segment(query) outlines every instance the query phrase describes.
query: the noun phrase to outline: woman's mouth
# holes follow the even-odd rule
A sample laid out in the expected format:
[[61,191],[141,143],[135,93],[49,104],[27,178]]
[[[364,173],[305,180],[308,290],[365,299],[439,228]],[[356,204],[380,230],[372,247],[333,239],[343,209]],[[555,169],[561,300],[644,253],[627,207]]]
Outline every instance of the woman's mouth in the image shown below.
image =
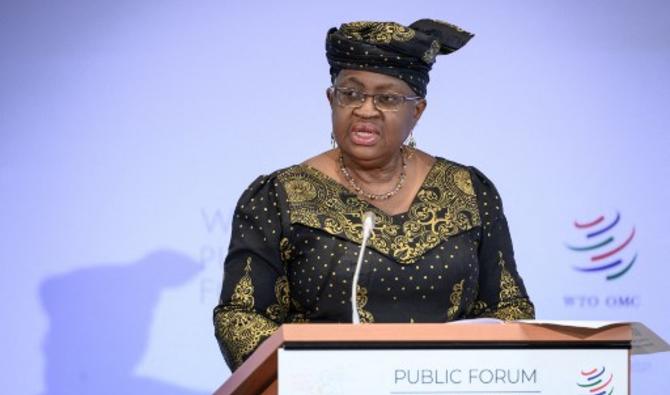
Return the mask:
[[379,140],[380,136],[380,131],[378,127],[372,124],[366,123],[359,123],[352,126],[350,130],[351,141],[355,144],[359,145],[370,146],[375,144]]

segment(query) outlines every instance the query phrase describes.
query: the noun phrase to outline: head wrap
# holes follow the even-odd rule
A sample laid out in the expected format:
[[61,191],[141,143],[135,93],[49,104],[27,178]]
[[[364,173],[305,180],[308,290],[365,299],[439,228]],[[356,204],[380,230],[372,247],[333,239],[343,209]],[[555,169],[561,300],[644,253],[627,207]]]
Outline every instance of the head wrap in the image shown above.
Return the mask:
[[394,22],[354,22],[342,24],[339,29],[333,27],[328,31],[326,39],[326,54],[330,67],[331,78],[333,82],[341,70],[346,69],[362,70],[386,74],[403,80],[420,96],[425,97],[429,80],[429,73],[437,55],[454,52],[466,44],[474,35],[446,22],[428,19],[421,19],[407,27]]

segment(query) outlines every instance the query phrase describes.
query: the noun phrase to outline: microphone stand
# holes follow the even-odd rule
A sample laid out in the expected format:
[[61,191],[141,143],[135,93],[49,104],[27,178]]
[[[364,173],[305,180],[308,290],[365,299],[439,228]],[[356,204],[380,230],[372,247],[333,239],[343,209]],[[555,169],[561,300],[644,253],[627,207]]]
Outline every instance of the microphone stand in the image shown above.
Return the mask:
[[353,277],[351,295],[352,317],[352,324],[360,324],[360,318],[358,310],[357,297],[357,292],[359,277],[359,275],[363,260],[366,246],[375,224],[375,214],[369,211],[364,213],[363,218],[363,237]]

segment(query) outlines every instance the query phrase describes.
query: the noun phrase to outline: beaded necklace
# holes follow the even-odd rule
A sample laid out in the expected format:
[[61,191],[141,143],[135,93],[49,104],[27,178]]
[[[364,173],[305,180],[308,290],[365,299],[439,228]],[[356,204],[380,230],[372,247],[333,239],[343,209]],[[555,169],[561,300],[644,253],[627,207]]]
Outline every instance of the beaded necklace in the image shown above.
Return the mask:
[[392,190],[388,192],[380,194],[375,194],[364,191],[358,184],[352,176],[344,164],[344,160],[341,150],[339,157],[340,170],[346,179],[357,194],[361,195],[370,200],[387,200],[398,193],[404,184],[406,176],[406,169],[407,165],[402,147],[401,150],[400,148],[401,154],[402,168],[398,182]]

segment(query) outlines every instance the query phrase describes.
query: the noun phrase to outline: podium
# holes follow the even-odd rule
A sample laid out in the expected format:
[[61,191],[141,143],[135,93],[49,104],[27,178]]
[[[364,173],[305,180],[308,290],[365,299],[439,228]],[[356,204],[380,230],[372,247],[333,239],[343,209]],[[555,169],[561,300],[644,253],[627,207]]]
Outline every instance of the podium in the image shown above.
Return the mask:
[[591,328],[525,323],[467,323],[443,324],[286,324],[264,342],[229,378],[214,395],[287,394],[484,394],[630,394],[630,354],[632,331],[630,324],[617,324],[595,329]]

